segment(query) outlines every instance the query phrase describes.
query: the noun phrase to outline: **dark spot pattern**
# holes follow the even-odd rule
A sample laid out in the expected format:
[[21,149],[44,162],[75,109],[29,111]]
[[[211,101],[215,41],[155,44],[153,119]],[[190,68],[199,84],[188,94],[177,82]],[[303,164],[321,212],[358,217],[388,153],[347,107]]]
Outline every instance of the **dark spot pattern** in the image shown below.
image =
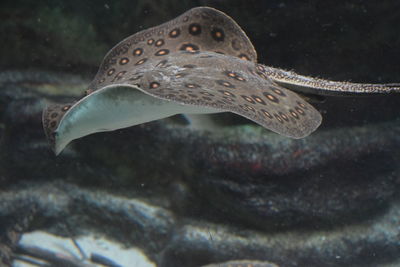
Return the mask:
[[189,55],[196,55],[200,53],[200,51],[198,50],[192,50],[190,51],[185,51],[181,52]]
[[179,50],[191,52],[198,51],[199,49],[199,47],[197,45],[189,43],[185,43],[187,44],[183,44],[179,49]]
[[143,53],[143,49],[141,48],[138,48],[134,49],[132,54],[135,56],[141,56]]
[[307,110],[307,106],[303,103],[299,102],[301,101],[296,101],[297,104],[302,108],[306,110]]
[[233,78],[239,81],[246,81],[242,76],[235,72],[230,71],[226,71],[222,73],[231,78]]
[[200,88],[200,85],[199,85],[192,83],[189,83],[185,84],[185,87],[190,88]]
[[206,96],[213,96],[215,95],[208,92],[203,92],[205,91],[199,93]]
[[262,114],[266,117],[270,119],[274,118],[273,117],[269,112],[263,109],[261,109]]
[[272,91],[276,93],[277,95],[282,96],[286,96],[280,89],[276,88],[272,88]]
[[144,58],[140,60],[135,63],[135,65],[141,65],[147,61],[149,59],[146,58]]
[[175,78],[180,78],[184,77],[188,75],[187,73],[179,73],[175,75]]
[[[268,79],[267,75],[263,72],[257,71],[256,73],[262,78],[268,80]],[[271,88],[271,90],[274,90],[274,88]]]
[[255,104],[255,101],[253,100],[254,99],[246,95],[241,95],[242,98],[246,101],[250,103]]
[[57,112],[53,112],[53,114],[52,112],[50,117],[53,119],[57,117],[58,117],[58,113]]
[[112,69],[108,70],[107,75],[110,76],[113,74],[114,74],[115,70],[113,67]]
[[256,111],[255,108],[247,104],[245,104],[244,107],[248,110],[254,112]]
[[56,121],[52,121],[50,124],[51,129],[52,128],[55,128],[57,124],[57,122]]
[[224,101],[230,104],[234,103],[235,101],[235,99],[231,97],[227,96],[223,96]]
[[120,72],[116,75],[115,76],[112,81],[113,82],[117,80],[120,80],[124,75],[127,71],[122,71]]
[[284,123],[283,119],[277,114],[275,112],[274,116],[280,123]]
[[223,90],[219,90],[219,92],[223,94],[225,96],[231,97],[235,98],[236,96],[236,95],[228,91]]
[[270,101],[275,103],[279,103],[279,99],[277,98],[273,95],[269,93],[265,92],[262,94]]
[[194,23],[190,24],[188,29],[189,33],[190,34],[194,36],[200,35],[202,31],[201,25],[197,23]]
[[158,63],[157,63],[155,67],[161,67],[165,66],[168,61],[167,60],[163,60],[161,61]]
[[296,119],[299,119],[299,116],[294,110],[290,109],[289,112],[292,116],[293,117]]
[[155,44],[156,47],[160,47],[165,44],[164,40],[162,39],[160,39],[156,41]]
[[263,66],[260,64],[258,64],[256,68],[257,68],[258,71],[265,73],[265,69],[264,66]]
[[280,117],[284,120],[288,122],[289,120],[289,119],[286,114],[282,113],[284,112],[279,112]]
[[240,59],[250,61],[250,59],[247,55],[242,53],[243,54],[239,54],[238,56]]
[[169,54],[169,50],[167,49],[162,49],[158,51],[155,53],[155,56],[163,56]]
[[153,40],[155,39],[148,39],[147,42],[148,45],[153,45],[155,41]]
[[126,65],[129,61],[129,59],[125,57],[123,58],[121,58],[119,62],[120,65]]
[[235,88],[235,86],[231,83],[227,81],[221,80],[216,80],[216,83],[225,87],[231,88]]
[[258,104],[266,105],[266,103],[263,99],[258,96],[254,95],[250,96],[253,98],[255,102],[260,103]]
[[219,28],[213,28],[211,31],[211,35],[214,40],[220,42],[224,41],[225,37],[225,34],[223,30]]
[[299,107],[296,106],[295,108],[296,112],[300,114],[301,115],[305,115],[305,113],[303,109]]
[[174,28],[176,29],[171,30],[169,34],[169,37],[173,38],[177,38],[180,34],[180,29],[178,28]]

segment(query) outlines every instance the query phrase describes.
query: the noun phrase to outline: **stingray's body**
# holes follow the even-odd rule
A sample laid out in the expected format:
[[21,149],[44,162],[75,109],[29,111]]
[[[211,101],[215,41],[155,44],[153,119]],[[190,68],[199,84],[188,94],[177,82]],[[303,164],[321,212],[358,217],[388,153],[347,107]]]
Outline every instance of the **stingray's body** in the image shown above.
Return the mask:
[[224,13],[208,7],[198,7],[190,10],[173,20],[156,27],[142,31],[122,41],[106,55],[95,78],[86,91],[86,96],[74,103],[50,105],[43,113],[43,124],[47,136],[57,155],[72,140],[97,132],[119,129],[179,114],[203,114],[221,112],[232,112],[250,119],[264,127],[280,134],[294,138],[302,138],[314,131],[321,123],[321,114],[292,90],[296,90],[322,94],[339,93],[386,93],[400,90],[397,85],[358,84],[328,81],[299,75],[294,73],[257,64],[257,55],[249,39],[236,23]]

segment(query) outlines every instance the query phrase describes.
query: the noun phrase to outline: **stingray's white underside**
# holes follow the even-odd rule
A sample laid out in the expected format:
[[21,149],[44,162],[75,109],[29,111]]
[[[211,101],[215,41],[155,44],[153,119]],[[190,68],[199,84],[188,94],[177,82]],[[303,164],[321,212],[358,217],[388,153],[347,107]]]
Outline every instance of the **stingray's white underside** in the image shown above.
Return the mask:
[[68,111],[60,122],[55,134],[55,153],[59,154],[65,147],[69,143],[73,140],[93,133],[108,131],[124,128],[172,116],[178,114],[202,114],[224,112],[221,110],[191,105],[184,105],[176,102],[160,99],[142,92],[139,88],[124,86],[110,86],[96,91],[80,100]]

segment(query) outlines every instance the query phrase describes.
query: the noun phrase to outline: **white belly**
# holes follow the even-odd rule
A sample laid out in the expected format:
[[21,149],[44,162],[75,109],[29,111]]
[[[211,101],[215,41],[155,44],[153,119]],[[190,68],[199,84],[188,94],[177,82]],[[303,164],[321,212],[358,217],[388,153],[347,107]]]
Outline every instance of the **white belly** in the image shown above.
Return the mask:
[[222,112],[220,110],[190,105],[183,105],[175,102],[163,100],[150,96],[137,89],[130,87],[108,87],[95,92],[79,101],[64,117],[61,121],[56,131],[55,142],[56,155],[70,142],[75,139],[97,132],[109,131],[132,126],[172,116],[172,115],[185,113],[192,114],[201,114]]

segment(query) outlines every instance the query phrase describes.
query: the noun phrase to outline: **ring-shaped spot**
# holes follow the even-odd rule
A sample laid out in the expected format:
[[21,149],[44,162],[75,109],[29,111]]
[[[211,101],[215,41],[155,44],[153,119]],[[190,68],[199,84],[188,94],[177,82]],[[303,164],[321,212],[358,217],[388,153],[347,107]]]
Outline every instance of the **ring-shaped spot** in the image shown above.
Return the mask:
[[202,31],[201,25],[197,23],[192,23],[191,25],[190,23],[188,30],[189,34],[190,34],[194,36],[200,35]]
[[221,80],[216,80],[216,83],[225,87],[230,88],[236,88],[233,84],[227,81]]
[[129,59],[126,57],[122,58],[121,58],[119,62],[120,65],[127,65],[125,64],[129,63]]
[[148,45],[150,45],[154,44],[155,40],[154,42],[154,39],[148,39],[147,42]]
[[253,100],[254,99],[246,95],[241,95],[242,98],[246,101],[250,103],[255,104],[255,101]]
[[173,38],[177,38],[180,34],[180,29],[178,28],[176,28],[172,30],[169,32],[169,37]]
[[240,59],[250,61],[250,59],[246,54],[242,53],[243,54],[239,54],[238,56]]
[[261,109],[261,111],[264,115],[266,117],[270,119],[274,118],[273,117],[269,112],[263,109]]
[[144,58],[140,60],[135,63],[135,65],[141,65],[147,61],[149,59],[146,58]]
[[137,48],[133,50],[132,54],[135,56],[141,56],[143,53],[143,49],[141,48]]
[[165,44],[164,40],[163,39],[159,39],[155,42],[155,46],[158,47],[160,47]]
[[293,110],[291,108],[289,111],[292,117],[294,117],[296,119],[300,119],[299,115]]
[[269,93],[265,92],[262,94],[270,101],[275,103],[279,103],[279,99],[273,95]]
[[179,50],[191,52],[194,52],[199,50],[199,46],[195,45],[196,44],[187,43],[185,44],[183,44],[179,49]]
[[113,67],[112,69],[108,70],[107,75],[110,76],[113,74],[114,74],[115,70]]
[[158,56],[162,56],[167,55],[169,54],[169,50],[167,49],[162,49],[158,51],[153,55]]
[[298,113],[301,115],[304,115],[305,114],[304,110],[299,107],[296,106],[295,109],[297,112]]
[[225,37],[225,34],[223,30],[219,28],[215,27],[211,30],[211,35],[214,40],[220,42],[224,41]]
[[258,96],[255,95],[251,95],[251,96],[254,100],[256,102],[263,105],[266,105],[266,102]]

